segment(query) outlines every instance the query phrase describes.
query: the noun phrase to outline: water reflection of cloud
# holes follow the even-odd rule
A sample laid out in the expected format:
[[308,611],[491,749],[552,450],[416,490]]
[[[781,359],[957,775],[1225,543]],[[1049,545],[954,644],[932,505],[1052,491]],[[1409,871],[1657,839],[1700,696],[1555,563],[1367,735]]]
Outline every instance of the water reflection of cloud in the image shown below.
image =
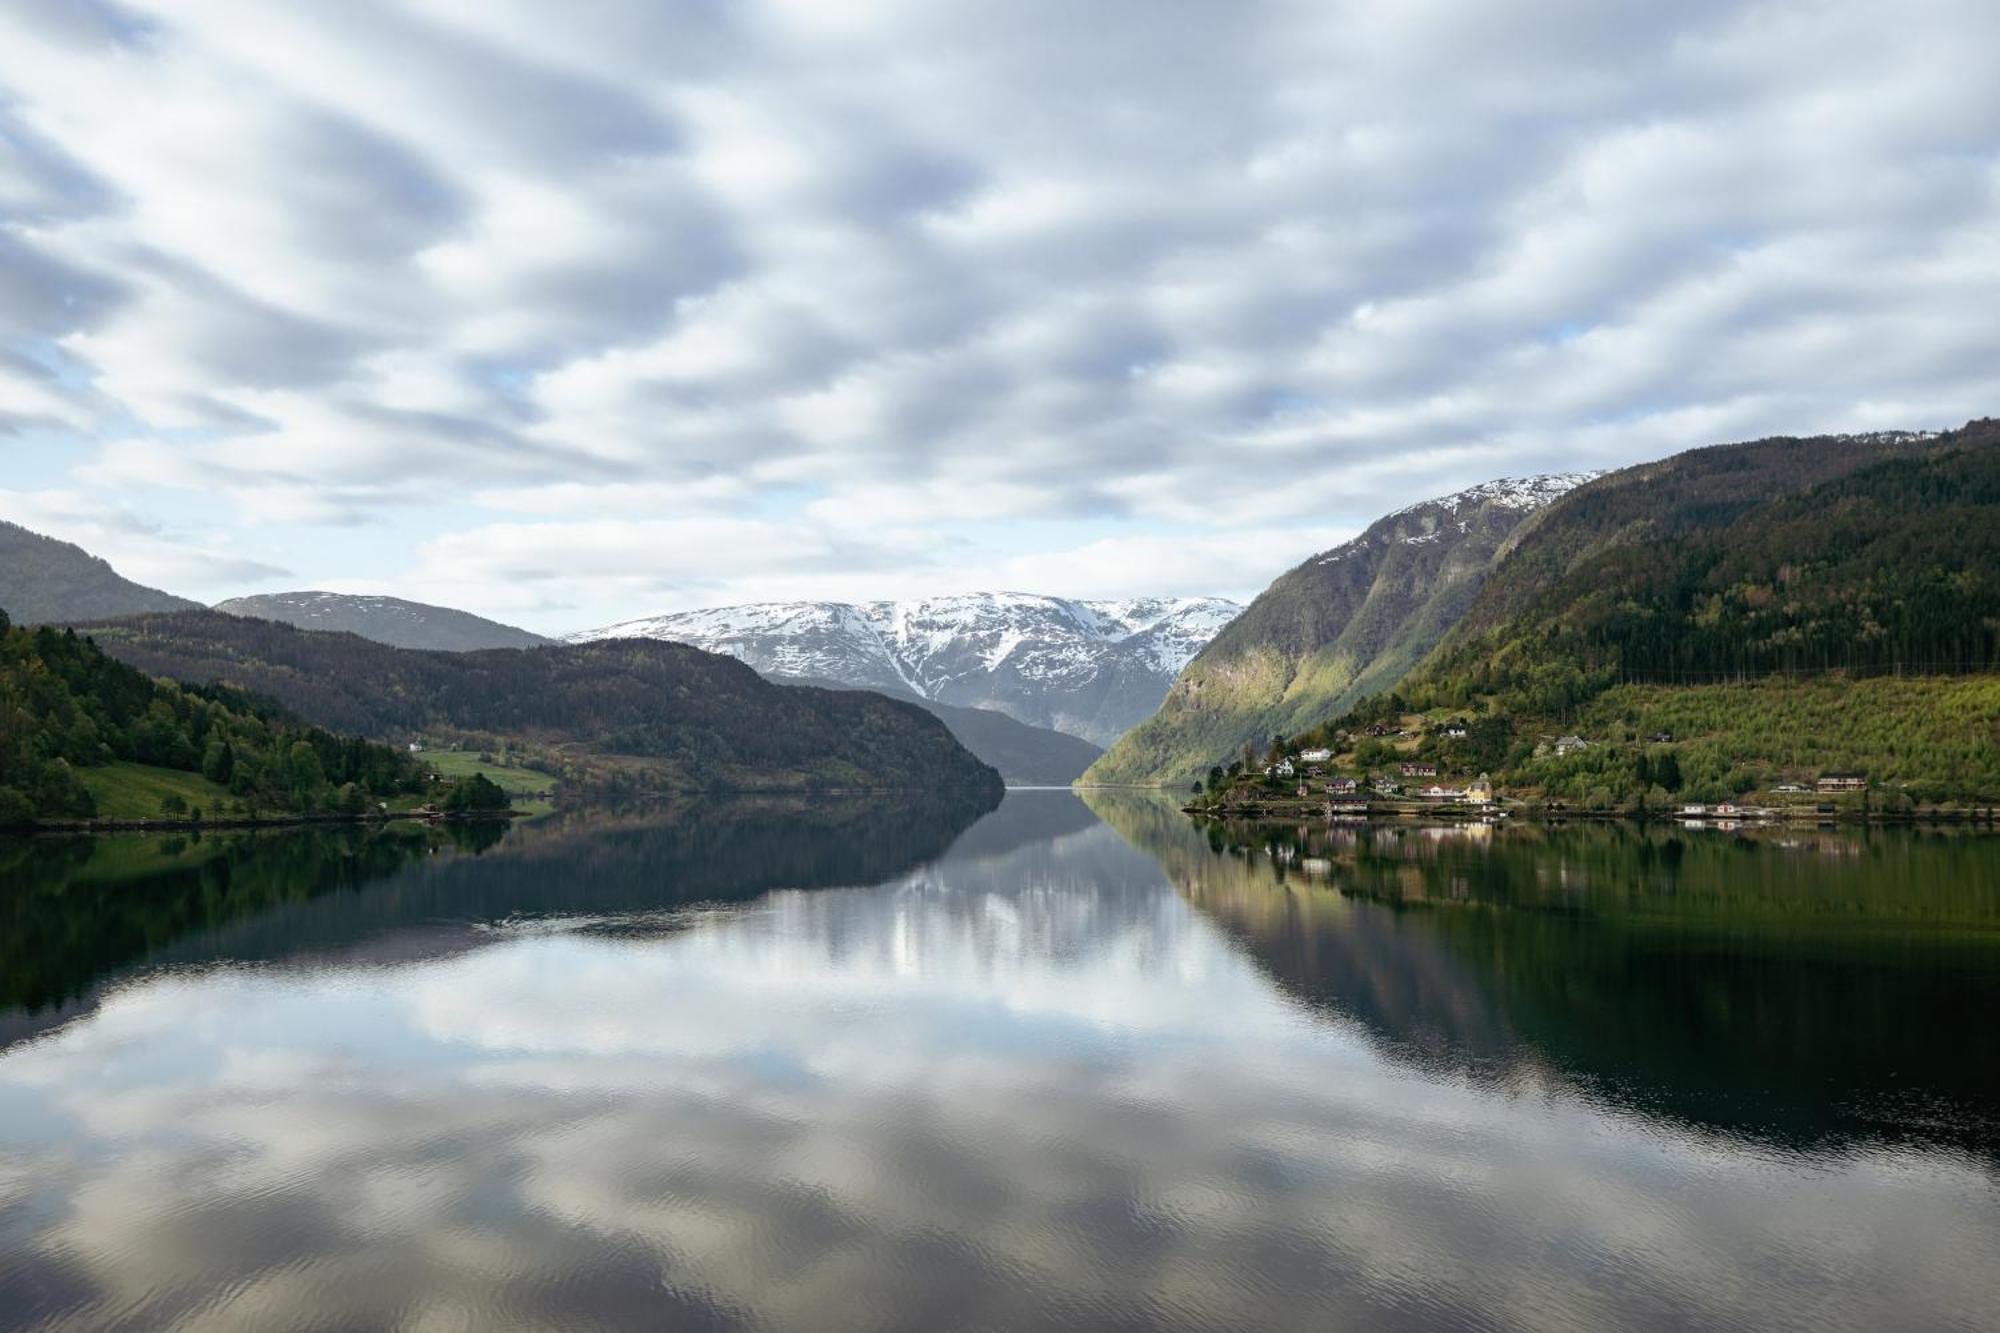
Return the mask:
[[973,1318],[996,1328],[1128,1324],[1197,1328],[1747,1326],[1778,1313],[1801,1327],[1970,1323],[1995,1293],[1985,1262],[2000,1235],[2000,1206],[1989,1181],[1943,1153],[1859,1153],[1804,1162],[1691,1137],[1539,1087],[1510,1092],[1413,1070],[1377,1056],[1357,1035],[1301,1014],[1177,894],[1082,838],[1065,853],[1091,870],[1079,880],[1037,848],[973,874],[947,865],[877,890],[783,895],[670,936],[534,933],[397,971],[205,972],[119,990],[96,1018],[0,1062],[0,1095],[45,1111],[0,1133],[0,1289],[34,1293],[50,1327],[98,1328],[116,1311],[210,1328],[306,1326],[331,1309],[363,1327],[574,1327],[598,1318],[663,1326],[936,1327]]

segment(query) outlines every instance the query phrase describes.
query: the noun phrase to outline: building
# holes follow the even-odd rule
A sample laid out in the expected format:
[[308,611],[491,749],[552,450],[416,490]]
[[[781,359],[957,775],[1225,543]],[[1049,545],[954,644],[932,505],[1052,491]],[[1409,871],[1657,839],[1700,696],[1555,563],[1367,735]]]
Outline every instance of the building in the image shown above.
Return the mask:
[[1284,779],[1291,779],[1295,774],[1295,769],[1290,758],[1280,760],[1266,769],[1266,776]]
[[1432,784],[1421,789],[1416,793],[1420,799],[1428,801],[1453,801],[1465,799],[1467,793],[1462,790],[1449,788],[1436,784]]
[[1407,762],[1400,765],[1402,776],[1407,777],[1436,777],[1438,773],[1438,767],[1435,763],[1419,762]]
[[1701,817],[1707,814],[1707,806],[1700,803],[1689,803],[1682,806],[1680,813],[1687,817]]
[[1357,792],[1359,785],[1356,779],[1349,777],[1337,777],[1330,780],[1327,785],[1327,791],[1334,794],[1352,794]]
[[1466,789],[1465,798],[1470,804],[1483,805],[1493,804],[1495,798],[1494,790],[1488,775],[1483,773]]
[[1367,803],[1364,797],[1357,796],[1335,796],[1327,798],[1326,813],[1329,818],[1358,818],[1365,817],[1367,813]]
[[1403,789],[1403,784],[1392,778],[1376,778],[1373,785],[1376,791],[1380,792],[1385,796],[1393,796]]
[[1572,735],[1559,738],[1554,745],[1555,753],[1560,756],[1582,751],[1589,747],[1590,742],[1579,736]]
[[1817,779],[1817,790],[1822,793],[1854,792],[1867,790],[1869,784],[1865,774],[1852,772],[1824,773]]
[[1772,788],[1773,792],[1779,794],[1806,794],[1809,789],[1800,783],[1781,783]]
[[1441,734],[1448,739],[1465,739],[1468,734],[1468,726],[1463,720],[1452,720],[1442,725]]
[[1329,749],[1321,748],[1303,750],[1298,757],[1305,763],[1323,763],[1329,761],[1334,753]]

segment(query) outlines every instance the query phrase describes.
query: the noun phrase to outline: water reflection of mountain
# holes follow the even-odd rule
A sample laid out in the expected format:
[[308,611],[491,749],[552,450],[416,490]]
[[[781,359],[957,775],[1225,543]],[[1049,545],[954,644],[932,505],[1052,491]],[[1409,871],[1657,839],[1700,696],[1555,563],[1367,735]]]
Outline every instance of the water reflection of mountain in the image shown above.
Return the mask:
[[133,967],[338,955],[365,962],[428,956],[477,943],[471,924],[502,918],[657,910],[701,902],[746,900],[773,889],[875,883],[935,858],[992,807],[988,801],[945,798],[918,800],[749,798],[622,814],[587,812],[512,830],[495,825],[348,827],[207,836],[0,839],[0,1043],[9,1043],[66,1020],[107,976]]
[[1404,827],[1196,827],[1165,805],[1092,797],[1093,808],[1158,859],[1181,893],[1244,944],[1276,981],[1303,1000],[1364,1024],[1384,1048],[1409,1059],[1497,1080],[1532,1082],[1548,1076],[1650,1114],[1793,1148],[1857,1140],[1905,1139],[2000,1151],[2000,1028],[1967,1019],[2000,1006],[2000,842],[1902,830],[1752,837],[1617,827],[1422,830]]

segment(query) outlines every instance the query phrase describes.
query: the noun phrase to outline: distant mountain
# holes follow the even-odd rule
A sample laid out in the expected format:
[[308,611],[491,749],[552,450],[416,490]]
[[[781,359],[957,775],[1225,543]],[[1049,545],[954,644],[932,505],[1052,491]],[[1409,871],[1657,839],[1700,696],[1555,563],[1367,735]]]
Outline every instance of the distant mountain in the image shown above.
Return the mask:
[[5,610],[16,624],[69,623],[119,616],[195,608],[197,603],[124,579],[105,561],[72,544],[44,536],[0,520],[0,610]]
[[346,632],[397,648],[457,652],[505,648],[527,648],[549,644],[551,639],[465,612],[386,596],[340,594],[321,591],[298,591],[233,598],[216,605],[215,610],[232,615],[278,621],[304,629]]
[[834,681],[851,687],[913,693],[932,702],[995,710],[1021,721],[1105,745],[1157,707],[1175,673],[1241,609],[1219,598],[1191,598],[1084,601],[1017,593],[977,593],[912,601],[767,603],[662,615],[571,635],[573,643],[641,637],[683,642],[739,658],[769,677]]
[[1085,775],[1085,782],[1109,785],[1183,785],[1214,762],[1225,761],[1244,744],[1301,730],[1399,679],[1440,641],[1470,606],[1490,568],[1524,520],[1590,478],[1584,473],[1498,480],[1400,510],[1374,523],[1360,537],[1310,559],[1278,579],[1189,662],[1172,685],[1158,712],[1121,738]]
[[[1101,748],[1076,736],[1024,723],[995,710],[941,704],[904,690],[884,689],[877,692],[915,704],[942,720],[957,740],[982,761],[996,769],[1010,786],[1069,786],[1103,753]],[[838,682],[805,678],[769,677],[785,684],[802,684],[834,689],[855,688]]]
[[533,652],[499,650],[453,653],[399,649],[347,634],[302,631],[279,623],[201,610],[98,623],[87,627],[108,653],[149,673],[200,683],[222,682],[267,696],[317,724],[393,740],[427,732],[508,735],[596,754],[648,759],[660,786],[690,790],[959,789],[998,791],[1001,778],[957,743],[943,724],[920,708],[867,692],[778,687],[735,660],[678,644],[628,641],[554,646]]

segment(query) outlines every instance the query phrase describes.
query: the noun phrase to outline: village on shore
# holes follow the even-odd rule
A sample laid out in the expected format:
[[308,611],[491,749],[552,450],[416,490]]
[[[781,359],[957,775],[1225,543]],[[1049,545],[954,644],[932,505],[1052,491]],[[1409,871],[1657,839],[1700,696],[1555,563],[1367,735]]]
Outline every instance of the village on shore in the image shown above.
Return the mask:
[[[1457,717],[1440,720],[1417,717],[1334,733],[1331,745],[1299,746],[1276,736],[1261,755],[1247,745],[1242,759],[1212,768],[1182,809],[1189,814],[1232,819],[1323,818],[1331,822],[1423,817],[1494,822],[1515,816],[1675,819],[1694,826],[1748,822],[1866,820],[1886,816],[1870,802],[1871,784],[1865,772],[1825,771],[1809,780],[1785,781],[1735,799],[1594,807],[1546,798],[1535,789],[1505,790],[1488,771],[1471,767],[1477,755],[1461,754],[1475,724]],[[1546,739],[1536,746],[1536,755],[1571,756],[1608,742],[1574,734]],[[1648,745],[1671,746],[1673,735],[1660,732],[1643,738]]]

